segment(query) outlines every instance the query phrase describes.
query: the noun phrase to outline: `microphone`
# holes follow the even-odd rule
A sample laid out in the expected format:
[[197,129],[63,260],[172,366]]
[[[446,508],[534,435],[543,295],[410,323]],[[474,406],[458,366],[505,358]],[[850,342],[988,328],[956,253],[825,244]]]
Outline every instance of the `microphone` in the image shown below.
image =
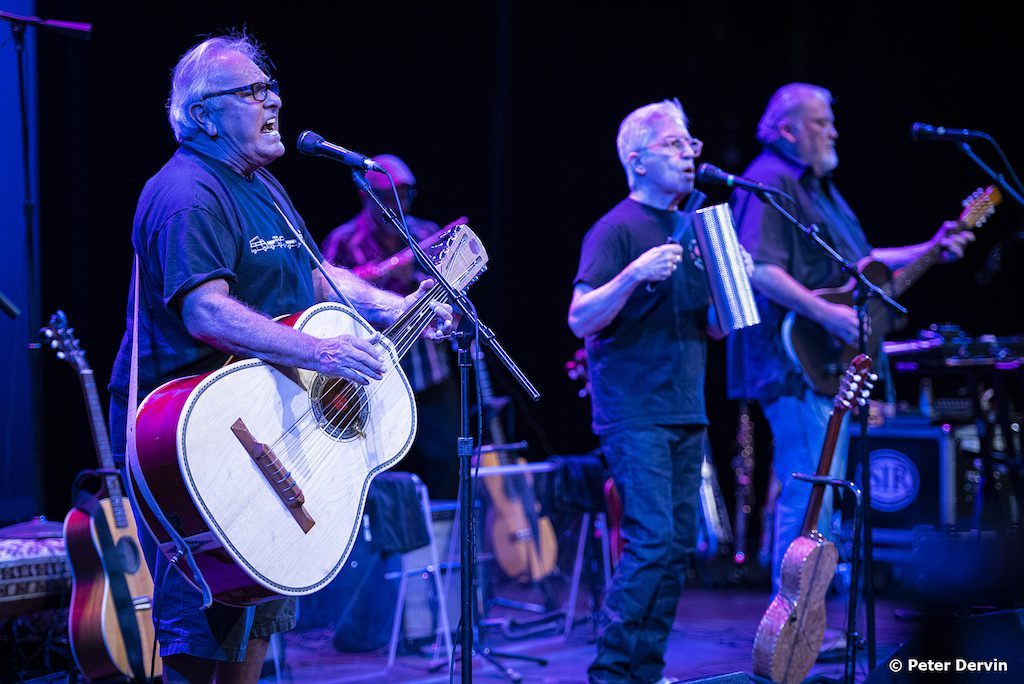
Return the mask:
[[322,136],[308,130],[301,133],[297,142],[297,147],[300,153],[307,155],[324,157],[338,161],[358,171],[374,171],[386,173],[385,169],[371,158],[326,141]]
[[987,140],[991,138],[987,133],[965,129],[956,129],[941,127],[936,127],[920,122],[915,122],[911,128],[911,137],[914,142],[918,142],[928,140],[951,141],[965,141],[975,139],[983,139]]
[[698,169],[696,175],[697,181],[713,185],[723,185],[730,188],[735,187],[754,192],[773,194],[788,197],[786,193],[776,188],[748,179],[732,175],[709,163],[702,163]]

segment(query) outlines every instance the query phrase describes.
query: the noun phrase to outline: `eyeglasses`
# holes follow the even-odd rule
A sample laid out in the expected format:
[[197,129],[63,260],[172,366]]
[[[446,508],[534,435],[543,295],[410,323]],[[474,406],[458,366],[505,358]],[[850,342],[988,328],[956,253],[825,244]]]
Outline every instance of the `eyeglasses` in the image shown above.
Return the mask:
[[199,99],[204,100],[228,94],[242,94],[251,95],[254,101],[259,102],[263,102],[267,99],[269,91],[279,95],[279,88],[278,81],[275,79],[268,82],[258,82],[236,88],[220,91],[206,95]]
[[657,143],[653,143],[641,149],[648,149],[652,147],[661,147],[668,148],[675,152],[682,152],[686,146],[689,146],[693,153],[693,157],[699,157],[703,148],[703,142],[695,138],[686,138],[673,136]]

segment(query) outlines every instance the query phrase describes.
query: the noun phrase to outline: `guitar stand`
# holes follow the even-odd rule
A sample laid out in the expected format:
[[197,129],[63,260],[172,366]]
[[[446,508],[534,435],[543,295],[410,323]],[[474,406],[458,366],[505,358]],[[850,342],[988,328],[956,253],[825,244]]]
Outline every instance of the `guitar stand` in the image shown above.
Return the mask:
[[[463,652],[468,650],[472,658],[478,656],[493,665],[500,675],[510,682],[522,682],[522,675],[516,670],[504,664],[500,658],[522,660],[542,666],[548,666],[548,658],[494,650],[487,645],[481,633],[482,628],[499,627],[506,633],[506,618],[484,618],[482,608],[483,602],[477,591],[481,581],[476,574],[476,520],[478,516],[475,493],[475,477],[469,479],[470,487],[459,487],[458,516],[463,527],[469,525],[469,531],[460,530],[459,535],[462,559],[471,558],[471,562],[463,563],[460,567],[468,567],[470,571],[462,573],[461,580],[470,584],[468,601],[463,587],[463,609],[467,602],[471,602],[471,637],[467,640],[464,636],[461,642],[461,650],[453,656],[454,661],[464,662]],[[501,466],[480,466],[487,473],[479,473],[480,477],[492,474],[499,474],[503,471],[545,468],[543,464]],[[504,448],[525,448],[524,441],[517,444],[483,444],[479,452],[500,451]],[[460,339],[459,354],[459,367],[465,373],[464,363],[468,366],[469,349],[464,349]],[[429,668],[428,672],[435,673],[450,665],[442,661]],[[472,665],[463,668],[463,678],[471,677]],[[463,466],[468,468],[471,464],[468,458],[464,458]],[[452,529],[454,542],[457,529]],[[450,548],[450,555],[455,547],[454,543]],[[465,550],[467,546],[471,549],[467,555]]]
[[[860,565],[861,551],[862,503],[862,491],[851,481],[823,476],[794,473],[792,478],[814,484],[830,485],[838,489],[844,488],[851,492],[855,500],[854,511],[851,571],[846,630],[846,651],[844,659],[844,669],[843,684],[854,684],[856,665],[856,653],[858,648],[864,648],[864,643],[857,629],[856,623],[858,592],[861,569]],[[819,675],[815,675],[805,680],[805,684],[812,682],[836,682],[841,681]]]
[[[778,203],[769,189],[754,192],[758,198],[771,206],[796,228],[857,281],[854,298],[858,321],[858,351],[867,355],[868,337],[867,302],[873,297],[881,301],[891,310],[905,316],[908,311],[872,282],[858,269],[856,264],[841,255],[819,235],[819,228],[815,225],[806,226]],[[860,450],[862,473],[864,472],[862,498],[868,504],[861,510],[864,544],[864,599],[866,611],[866,638],[869,670],[874,670],[876,665],[876,653],[873,572],[873,548],[871,510],[870,455],[867,412],[863,410],[860,415],[861,435]]]

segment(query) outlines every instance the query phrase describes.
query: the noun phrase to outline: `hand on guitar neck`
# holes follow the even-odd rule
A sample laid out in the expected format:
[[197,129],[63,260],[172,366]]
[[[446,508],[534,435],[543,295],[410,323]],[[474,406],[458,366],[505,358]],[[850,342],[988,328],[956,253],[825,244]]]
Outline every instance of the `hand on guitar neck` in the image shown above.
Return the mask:
[[[753,653],[753,672],[781,684],[796,684],[803,681],[817,657],[823,638],[826,618],[825,597],[838,561],[838,552],[834,544],[825,540],[817,526],[826,485],[813,484],[802,533],[787,549],[782,566],[782,585],[760,622],[755,638]],[[839,390],[835,396],[816,475],[828,476],[843,417],[855,404],[864,407],[877,376],[871,373],[871,358],[862,354],[854,358],[841,381]]]
[[[810,293],[778,267],[768,267],[780,272],[793,283],[755,283],[770,298],[789,310],[781,326],[782,345],[791,362],[800,370],[808,385],[821,394],[834,394],[842,370],[857,353],[857,320],[853,308],[856,283],[852,278],[841,287],[816,290]],[[934,264],[959,259],[966,245],[974,239],[973,231],[984,223],[1002,199],[999,190],[993,186],[983,190],[979,189],[963,202],[964,208],[957,221],[945,223],[930,241],[921,244],[898,248],[879,248],[857,263],[858,270],[890,296],[897,299]],[[884,336],[903,325],[904,321],[893,315],[882,301],[874,297],[868,301],[868,354],[876,354]],[[787,301],[785,296],[794,287],[800,287],[800,294]],[[893,273],[889,266],[901,266]],[[777,280],[762,276],[758,280]],[[819,298],[815,302],[807,294]]]

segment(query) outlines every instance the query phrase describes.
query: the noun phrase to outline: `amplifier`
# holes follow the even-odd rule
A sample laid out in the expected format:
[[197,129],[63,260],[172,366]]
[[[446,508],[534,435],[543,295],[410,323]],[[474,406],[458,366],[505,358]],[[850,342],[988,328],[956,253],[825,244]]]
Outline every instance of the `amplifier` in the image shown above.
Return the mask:
[[[932,425],[926,417],[901,416],[888,420],[883,426],[869,427],[871,518],[877,541],[883,543],[887,540],[897,543],[905,538],[909,543],[911,529],[922,525],[936,527],[956,524],[956,441],[948,425]],[[847,477],[862,486],[863,482],[860,470],[860,425],[855,421],[851,426]],[[852,498],[844,496],[844,512],[852,516]]]

